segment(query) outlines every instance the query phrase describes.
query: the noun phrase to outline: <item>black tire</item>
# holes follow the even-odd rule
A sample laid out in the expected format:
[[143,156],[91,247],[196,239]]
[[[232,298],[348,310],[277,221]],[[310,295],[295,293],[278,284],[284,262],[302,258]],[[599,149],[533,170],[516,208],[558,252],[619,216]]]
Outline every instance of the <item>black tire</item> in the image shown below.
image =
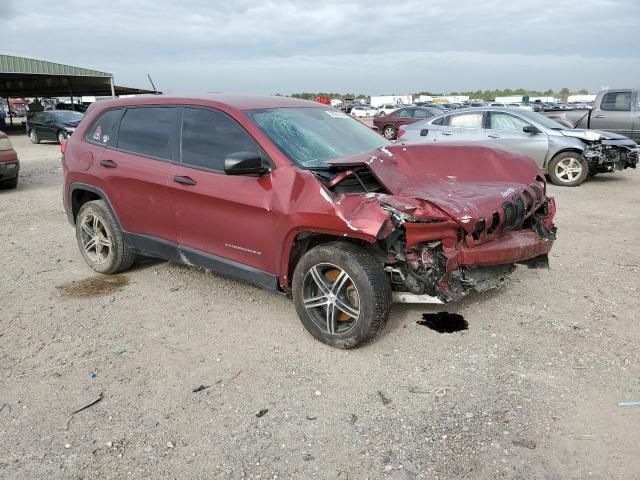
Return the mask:
[[391,125],[385,125],[382,130],[382,134],[386,139],[391,140],[395,140],[397,136],[397,132],[396,128]]
[[[293,276],[293,298],[298,315],[303,325],[317,340],[334,347],[346,349],[357,347],[373,339],[383,328],[388,318],[391,306],[391,289],[389,280],[384,271],[381,263],[362,248],[352,243],[340,242],[330,242],[316,247],[305,253],[296,266]],[[333,268],[348,275],[342,295],[339,286],[336,291],[335,302],[340,302],[344,306],[346,301],[348,305],[358,310],[357,320],[349,316],[339,307],[319,306],[306,309],[304,300],[310,288],[317,286],[312,270],[319,271],[323,268]],[[333,317],[334,332],[330,333],[329,328],[319,327],[328,316],[328,309],[333,307]],[[348,297],[350,287],[357,300],[357,306]],[[332,286],[339,283],[339,275]],[[312,292],[307,298],[314,297]]]
[[[570,151],[557,154],[549,163],[548,171],[549,177],[552,183],[559,186],[573,187],[579,185],[585,181],[589,174],[589,169],[585,160],[581,157],[581,153]],[[573,163],[580,166],[581,170],[575,178],[564,177],[557,171],[562,168],[562,165],[573,159],[578,163]]]
[[40,143],[40,139],[35,129],[31,129],[29,132],[29,136],[30,140],[33,144],[38,144]]
[[[135,255],[125,242],[124,237],[115,218],[103,200],[95,200],[86,203],[81,207],[76,218],[76,238],[82,255],[88,265],[96,271],[103,274],[112,274],[121,272],[130,268],[135,260]],[[91,235],[86,228],[99,232],[100,238],[105,238],[110,242],[109,247],[99,244],[100,252],[94,240],[95,252],[91,252],[92,248],[86,248]],[[97,217],[98,224],[93,223]],[[103,252],[106,247],[108,254]]]
[[9,180],[5,180],[0,182],[0,188],[5,189],[13,189],[17,188],[18,182],[18,176],[14,178]]

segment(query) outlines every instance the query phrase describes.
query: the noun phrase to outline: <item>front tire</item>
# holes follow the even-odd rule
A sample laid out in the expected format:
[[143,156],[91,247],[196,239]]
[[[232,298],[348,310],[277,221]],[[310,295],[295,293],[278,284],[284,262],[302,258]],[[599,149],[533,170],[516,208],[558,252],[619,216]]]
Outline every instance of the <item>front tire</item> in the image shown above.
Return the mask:
[[62,131],[59,131],[57,135],[58,143],[61,144],[67,139],[67,138],[66,134]]
[[34,144],[38,144],[40,143],[40,139],[35,129],[31,129],[29,133],[29,137],[31,142]]
[[113,215],[103,200],[96,200],[85,203],[80,209],[76,219],[76,237],[82,255],[88,265],[96,271],[103,274],[113,274],[127,270],[133,265],[135,258],[134,254],[126,244],[122,233]]
[[548,169],[549,177],[553,184],[560,186],[572,187],[580,185],[588,177],[589,169],[585,160],[581,158],[580,152],[564,152],[555,156],[551,161]]
[[391,289],[389,281],[380,263],[364,249],[354,244],[342,242],[331,242],[311,249],[301,258],[293,274],[293,297],[297,313],[303,325],[317,340],[334,347],[347,349],[359,346],[373,339],[383,328],[388,318],[391,305]]

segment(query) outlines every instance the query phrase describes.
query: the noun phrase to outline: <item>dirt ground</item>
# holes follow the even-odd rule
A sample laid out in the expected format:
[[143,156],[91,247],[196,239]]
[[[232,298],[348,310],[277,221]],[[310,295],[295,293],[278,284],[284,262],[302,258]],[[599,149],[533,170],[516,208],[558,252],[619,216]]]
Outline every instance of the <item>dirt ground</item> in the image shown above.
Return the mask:
[[[31,145],[23,134],[11,137],[23,163],[18,190],[0,190],[0,479],[241,478],[422,479],[640,479],[640,406],[618,407],[617,402],[640,399],[639,303],[640,253],[640,171],[597,176],[578,188],[549,188],[558,201],[559,238],[552,250],[550,271],[518,267],[504,288],[445,307],[395,305],[387,328],[375,343],[354,351],[334,350],[315,341],[303,330],[290,299],[203,271],[151,260],[118,277],[97,277],[82,259],[61,204],[62,171],[57,144]],[[442,334],[417,323],[423,314],[443,310],[463,315],[469,330]]]

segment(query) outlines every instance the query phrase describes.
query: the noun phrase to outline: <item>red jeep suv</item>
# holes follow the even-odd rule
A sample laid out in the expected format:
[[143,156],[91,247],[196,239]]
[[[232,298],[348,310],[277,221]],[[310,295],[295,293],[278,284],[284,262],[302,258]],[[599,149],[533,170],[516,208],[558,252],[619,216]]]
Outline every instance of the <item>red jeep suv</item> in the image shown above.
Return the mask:
[[291,293],[301,322],[314,337],[333,346],[350,349],[372,338],[383,328],[393,302],[444,303],[458,299],[471,290],[483,291],[497,286],[517,263],[545,263],[555,237],[553,198],[547,197],[544,177],[534,162],[526,157],[485,147],[457,145],[393,145],[356,120],[322,104],[281,97],[253,97],[219,95],[208,97],[146,96],[94,103],[64,148],[64,204],[84,259],[95,271],[106,274],[128,270],[137,254],[206,268],[269,289]]

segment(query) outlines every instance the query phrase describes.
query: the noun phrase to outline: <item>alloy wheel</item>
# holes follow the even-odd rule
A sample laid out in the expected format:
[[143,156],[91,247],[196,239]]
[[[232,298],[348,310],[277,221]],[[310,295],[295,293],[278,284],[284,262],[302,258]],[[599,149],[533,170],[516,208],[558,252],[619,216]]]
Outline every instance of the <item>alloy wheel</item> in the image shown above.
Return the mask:
[[393,127],[389,126],[384,129],[384,137],[391,140],[395,137],[395,130]]
[[90,260],[96,264],[102,264],[106,262],[113,249],[113,243],[111,237],[102,220],[97,215],[89,214],[82,219],[81,226],[81,241],[82,247]]
[[340,335],[349,332],[356,324],[360,316],[360,298],[355,284],[346,271],[334,265],[326,263],[321,263],[310,268],[305,275],[303,282],[303,290],[302,294],[303,304],[313,322],[324,332],[331,335]]
[[555,167],[555,172],[556,176],[560,181],[568,183],[572,182],[576,179],[581,175],[583,171],[583,167],[580,161],[577,158],[571,157],[559,161]]

